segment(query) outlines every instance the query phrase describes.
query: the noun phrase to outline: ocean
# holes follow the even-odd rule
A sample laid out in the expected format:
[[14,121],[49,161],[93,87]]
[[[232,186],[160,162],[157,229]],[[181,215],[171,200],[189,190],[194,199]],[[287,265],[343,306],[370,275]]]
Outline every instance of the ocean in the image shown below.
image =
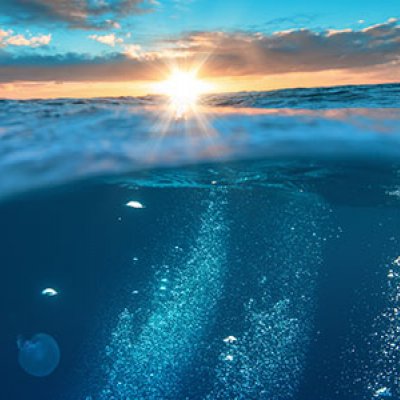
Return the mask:
[[196,111],[177,119],[161,97],[37,100],[0,100],[0,311],[0,400],[139,400],[143,399],[346,400],[400,399],[400,84],[283,90],[273,92],[205,95]]

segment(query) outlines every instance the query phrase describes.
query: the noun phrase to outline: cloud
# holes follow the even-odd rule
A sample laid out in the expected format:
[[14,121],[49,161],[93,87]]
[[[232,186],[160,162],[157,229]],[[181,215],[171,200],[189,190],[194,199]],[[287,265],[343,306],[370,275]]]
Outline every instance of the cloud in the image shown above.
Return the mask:
[[7,31],[0,29],[0,42],[9,35],[9,31]]
[[[71,27],[84,29],[91,28],[108,28],[112,26],[116,27],[120,25],[109,17],[122,16],[134,13],[136,14],[151,11],[156,6],[152,0],[28,0],[1,0],[0,15],[6,17],[10,22],[17,23],[29,22],[34,23],[41,23],[45,22],[55,23],[64,22]],[[109,18],[104,20],[105,15]]]
[[125,55],[129,58],[133,58],[133,59],[142,57],[142,53],[143,54],[141,46],[136,44],[128,44],[124,46],[124,55]]
[[0,55],[0,82],[28,81],[97,81],[101,82],[132,81],[148,79],[159,79],[161,70],[181,59],[189,65],[194,64],[200,59],[207,59],[203,66],[202,76],[226,78],[233,77],[270,76],[289,73],[314,73],[326,71],[340,70],[344,73],[354,74],[384,71],[391,76],[381,76],[386,80],[400,74],[400,28],[397,20],[392,19],[387,22],[356,31],[350,30],[315,32],[305,29],[282,31],[270,34],[247,32],[194,32],[173,40],[164,41],[162,50],[155,52],[146,52],[137,45],[122,44],[120,52],[105,56],[92,58],[84,55],[72,54],[53,56],[12,56],[4,51]]
[[105,23],[109,25],[110,28],[119,29],[121,29],[121,24],[115,21],[107,19],[105,22]]
[[216,75],[228,74],[233,75],[265,75],[292,72],[307,72],[337,69],[357,69],[392,63],[400,61],[400,28],[396,19],[391,19],[386,22],[357,31],[349,29],[338,31],[315,32],[307,29],[300,29],[276,32],[270,35],[259,33],[238,32],[234,33],[218,32],[196,32],[188,34],[180,39],[167,42],[173,51],[189,54],[209,54],[208,66],[209,71]]
[[127,55],[116,53],[107,56],[95,57],[91,57],[79,54],[69,53],[64,55],[52,56],[37,55],[13,56],[5,52],[0,52],[0,82],[6,83],[8,82],[27,81],[38,82],[42,81],[77,82],[102,81],[104,82],[131,81],[139,80],[154,79],[155,73],[160,67],[159,60],[148,60],[128,57]]
[[297,14],[287,17],[283,17],[271,19],[264,23],[265,26],[270,27],[275,27],[285,25],[293,25],[298,27],[308,25],[314,21],[317,17],[313,14]]
[[0,49],[9,46],[28,47],[35,48],[45,46],[50,44],[52,38],[52,34],[45,35],[33,36],[27,37],[21,34],[16,34],[11,30],[6,31],[0,29]]
[[113,47],[117,44],[121,44],[125,41],[121,38],[119,38],[113,33],[106,35],[89,35],[88,37],[91,39],[103,44]]

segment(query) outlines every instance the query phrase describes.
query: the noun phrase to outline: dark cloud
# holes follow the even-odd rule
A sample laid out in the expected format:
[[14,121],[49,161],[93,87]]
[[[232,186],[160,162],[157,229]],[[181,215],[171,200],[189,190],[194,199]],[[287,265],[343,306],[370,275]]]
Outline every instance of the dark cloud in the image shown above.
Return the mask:
[[41,56],[9,57],[5,51],[0,52],[0,82],[32,81],[127,81],[153,79],[155,71],[158,71],[160,67],[160,60],[145,60],[133,59],[121,54],[113,54],[107,57],[95,57],[95,58],[73,53],[57,56]]
[[181,59],[188,63],[207,58],[203,68],[204,75],[225,77],[258,75],[263,76],[295,72],[315,72],[338,69],[355,71],[366,71],[378,66],[386,66],[400,69],[400,27],[395,19],[358,31],[351,30],[316,32],[305,30],[285,31],[270,35],[249,33],[200,32],[192,33],[178,39],[163,42],[168,51],[150,54],[142,53],[135,58],[129,58],[128,55],[116,54],[106,57],[91,58],[75,54],[68,54],[63,56],[33,57],[11,57],[4,49],[0,56],[0,82],[23,81],[116,81],[150,79],[157,79],[163,66],[171,64],[171,56],[177,63]]
[[27,22],[36,23],[50,22],[51,23],[63,22],[74,28],[106,28],[112,26],[113,22],[112,18],[133,13],[142,13],[151,10],[154,4],[153,0],[0,0],[0,15],[15,23]]

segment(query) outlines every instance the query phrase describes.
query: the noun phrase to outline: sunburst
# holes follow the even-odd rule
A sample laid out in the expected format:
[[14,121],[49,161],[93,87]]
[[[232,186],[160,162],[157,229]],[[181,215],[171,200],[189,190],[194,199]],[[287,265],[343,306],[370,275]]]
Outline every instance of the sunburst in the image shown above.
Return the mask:
[[200,96],[211,91],[212,89],[212,85],[196,77],[196,71],[187,71],[176,69],[171,72],[171,74],[167,80],[160,82],[155,85],[155,91],[160,94],[168,96],[170,105],[176,119],[185,118],[189,112],[195,111]]

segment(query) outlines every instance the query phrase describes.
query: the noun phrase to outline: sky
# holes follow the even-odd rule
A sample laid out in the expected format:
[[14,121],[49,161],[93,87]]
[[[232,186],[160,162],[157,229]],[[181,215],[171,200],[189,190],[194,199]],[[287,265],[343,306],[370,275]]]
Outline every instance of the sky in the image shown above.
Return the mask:
[[400,13],[399,0],[309,0],[305,1],[293,0],[77,0],[0,0],[0,98],[26,98],[126,96],[142,95],[153,92],[156,82],[167,78],[173,68],[196,70],[200,78],[209,81],[216,92],[267,90],[290,87],[303,87],[400,82]]

